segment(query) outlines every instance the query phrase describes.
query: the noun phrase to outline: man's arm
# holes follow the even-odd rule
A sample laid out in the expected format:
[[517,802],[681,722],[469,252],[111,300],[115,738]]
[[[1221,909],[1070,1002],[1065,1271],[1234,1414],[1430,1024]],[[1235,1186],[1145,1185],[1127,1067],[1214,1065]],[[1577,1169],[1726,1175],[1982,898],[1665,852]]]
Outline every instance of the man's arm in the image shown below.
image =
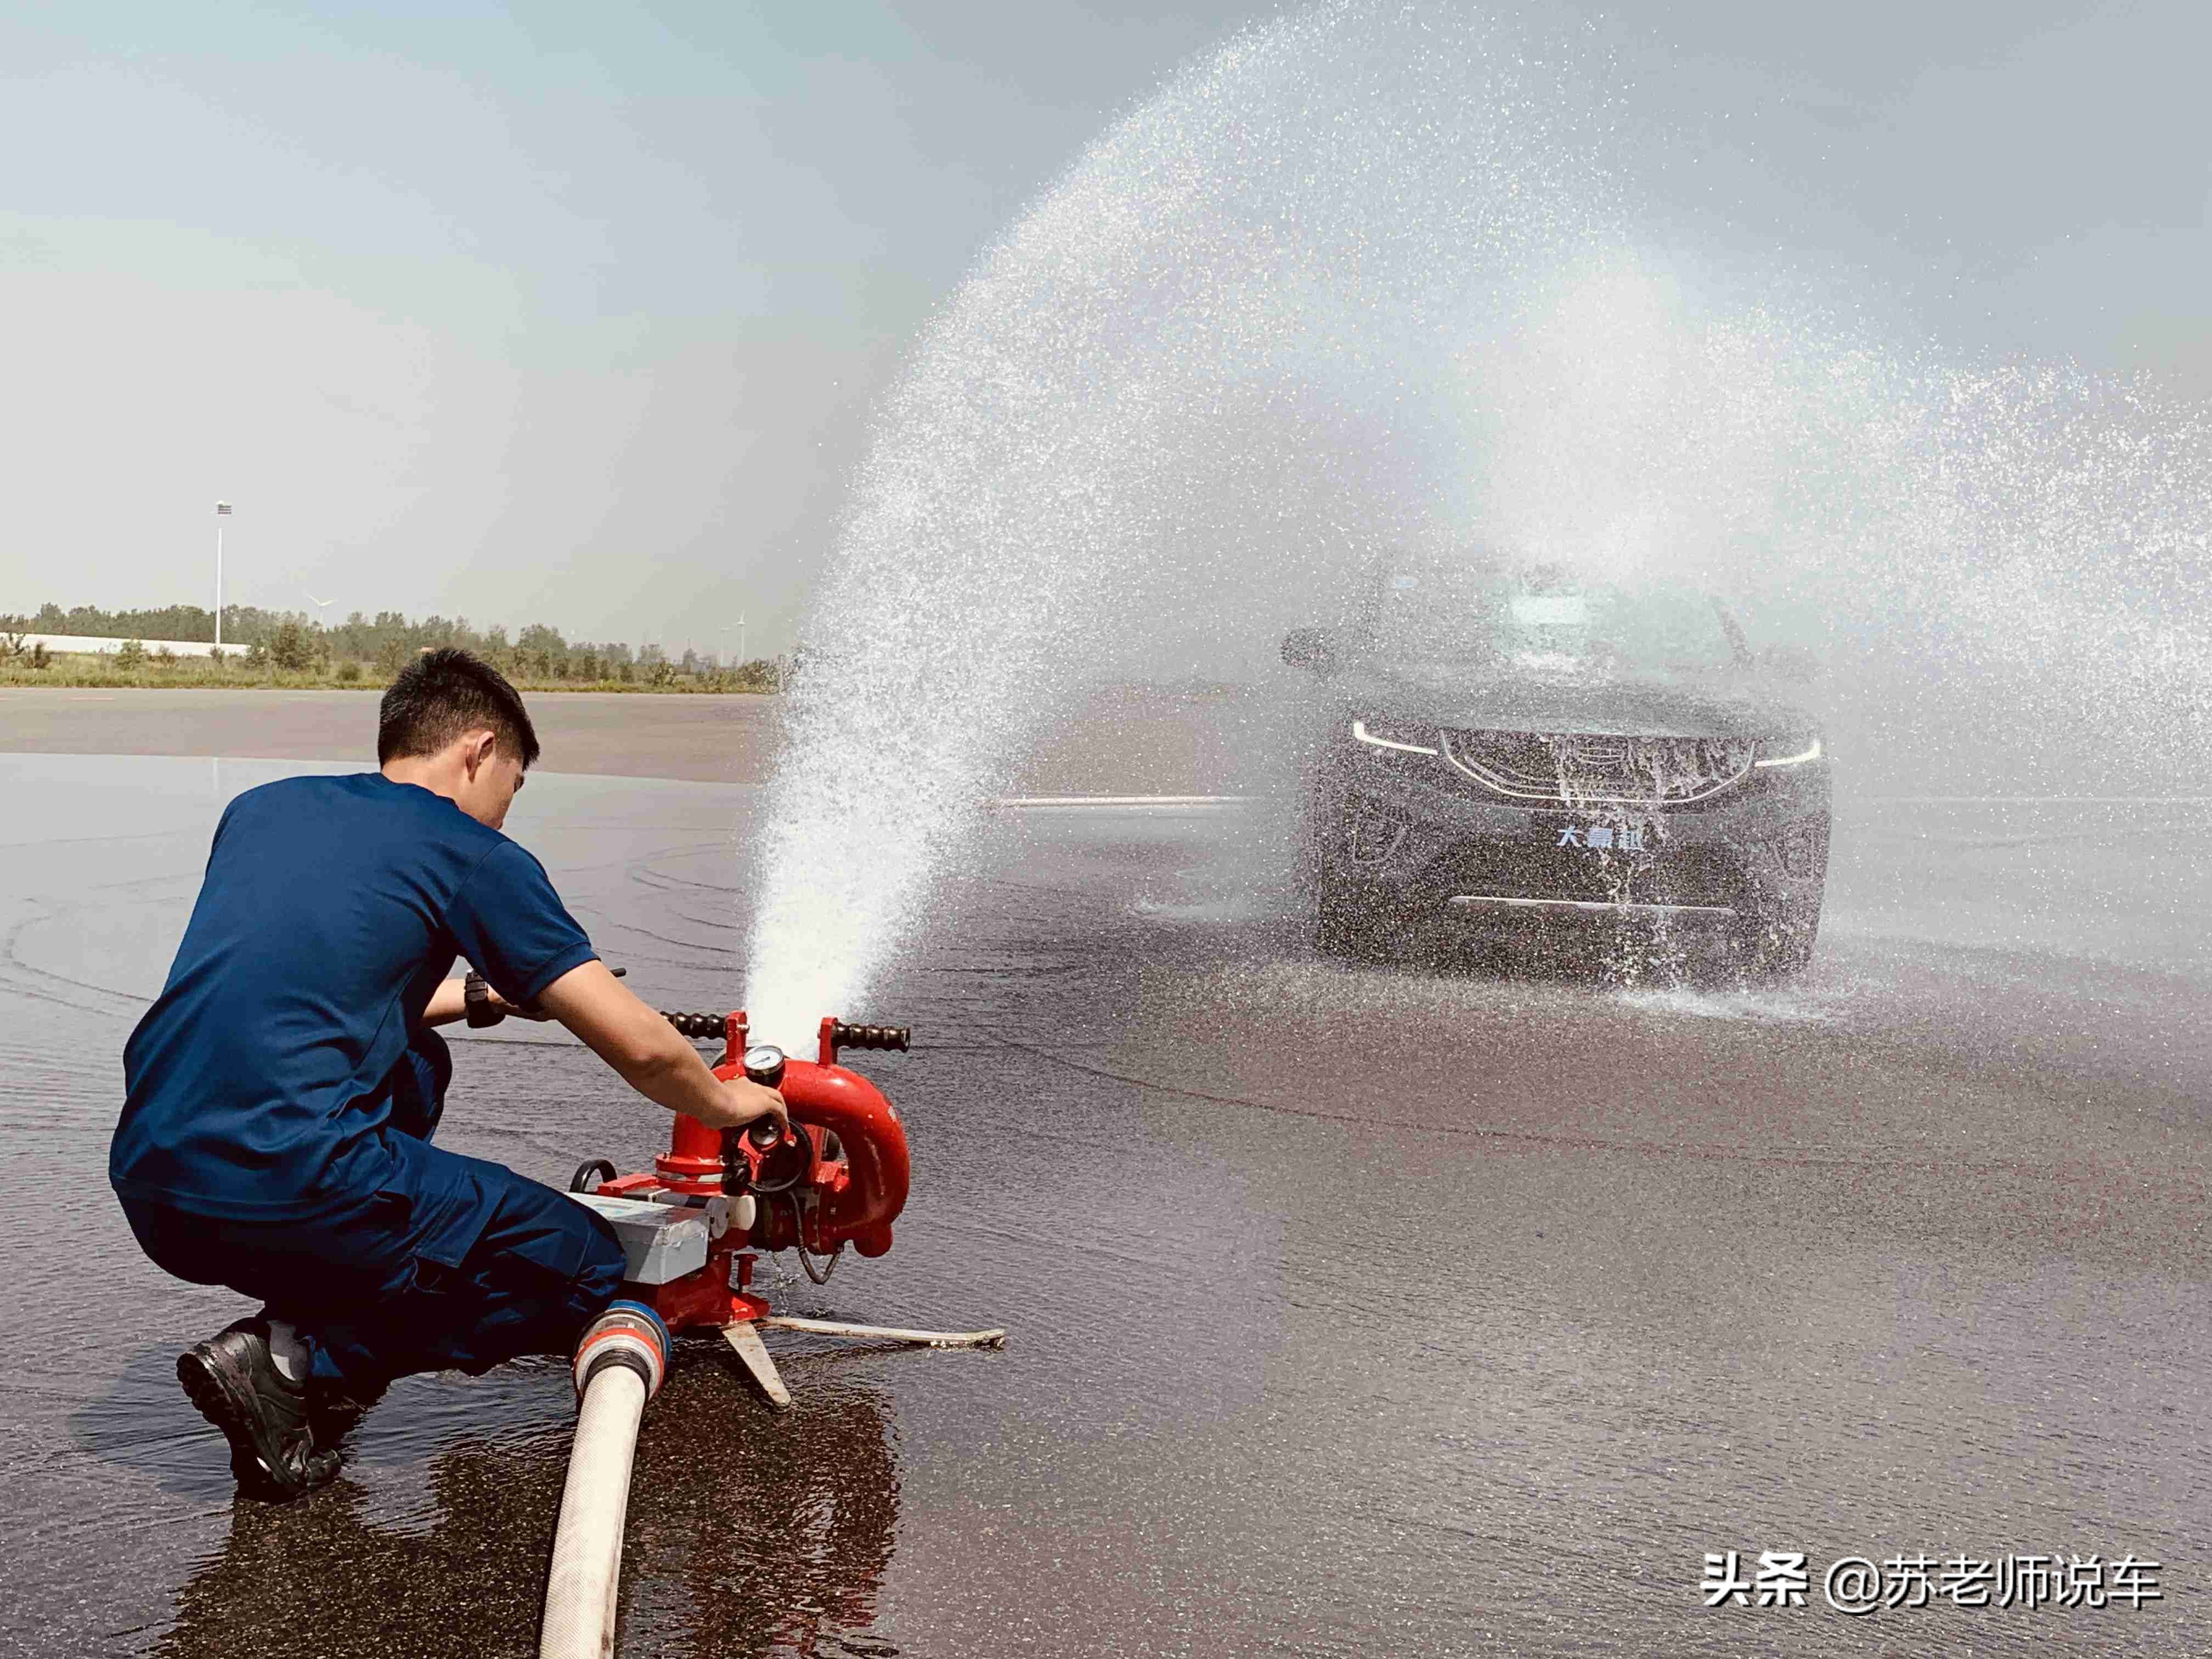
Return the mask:
[[[442,1025],[467,1018],[466,978],[456,977],[441,981],[427,1004],[422,1024],[429,1026]],[[513,1017],[541,1023],[554,1017],[540,1004],[525,1008],[508,1002],[495,990],[488,988],[490,1006],[501,1017]]]
[[[658,1103],[716,1128],[740,1127],[765,1115],[787,1116],[781,1094],[739,1077],[724,1084],[714,1077],[694,1046],[659,1014],[624,988],[603,963],[593,960],[568,971],[539,994],[537,1005],[573,1032],[636,1091]],[[434,993],[430,1008],[435,1009],[454,981]]]
[[456,977],[442,981],[433,993],[424,1012],[422,1023],[428,1026],[437,1026],[453,1023],[465,1018],[465,978]]

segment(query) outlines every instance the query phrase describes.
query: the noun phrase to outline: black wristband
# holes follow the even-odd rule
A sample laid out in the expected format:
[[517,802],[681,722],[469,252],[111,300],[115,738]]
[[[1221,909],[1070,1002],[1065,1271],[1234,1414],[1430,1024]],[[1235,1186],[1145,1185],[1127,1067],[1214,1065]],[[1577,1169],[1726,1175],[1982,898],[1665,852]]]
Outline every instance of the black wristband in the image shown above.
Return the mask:
[[480,1029],[496,1025],[506,1018],[504,1012],[495,1006],[489,983],[482,975],[472,971],[465,978],[465,1008],[466,1023],[470,1027]]

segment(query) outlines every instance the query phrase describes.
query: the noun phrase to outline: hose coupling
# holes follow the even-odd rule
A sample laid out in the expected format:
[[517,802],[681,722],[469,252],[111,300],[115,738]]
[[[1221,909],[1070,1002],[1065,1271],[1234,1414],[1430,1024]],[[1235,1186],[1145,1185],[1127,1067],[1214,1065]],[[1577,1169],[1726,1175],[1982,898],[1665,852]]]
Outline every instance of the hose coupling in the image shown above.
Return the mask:
[[576,1392],[580,1400],[595,1375],[608,1365],[621,1365],[634,1370],[645,1380],[648,1401],[658,1394],[665,1376],[672,1340],[665,1323],[652,1308],[639,1301],[625,1298],[616,1301],[587,1327],[576,1348],[572,1370]]

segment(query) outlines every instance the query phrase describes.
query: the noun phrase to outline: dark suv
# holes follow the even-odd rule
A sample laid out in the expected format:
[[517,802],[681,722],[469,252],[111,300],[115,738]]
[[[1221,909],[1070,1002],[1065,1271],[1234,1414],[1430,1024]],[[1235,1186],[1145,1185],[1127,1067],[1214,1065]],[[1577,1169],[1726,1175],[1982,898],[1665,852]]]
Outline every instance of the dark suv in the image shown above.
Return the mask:
[[1377,574],[1358,616],[1346,627],[1294,631],[1282,644],[1284,660],[1320,676],[1328,713],[1315,769],[1309,842],[1321,946],[1337,954],[1392,954],[1451,937],[1565,945],[1600,937],[1721,948],[1761,977],[1790,974],[1810,960],[1820,914],[1830,833],[1830,774],[1817,722],[1784,690],[1810,678],[1812,663],[1798,652],[1753,653],[1735,617],[1715,598],[1680,582],[1603,583],[1479,556],[1399,560]]

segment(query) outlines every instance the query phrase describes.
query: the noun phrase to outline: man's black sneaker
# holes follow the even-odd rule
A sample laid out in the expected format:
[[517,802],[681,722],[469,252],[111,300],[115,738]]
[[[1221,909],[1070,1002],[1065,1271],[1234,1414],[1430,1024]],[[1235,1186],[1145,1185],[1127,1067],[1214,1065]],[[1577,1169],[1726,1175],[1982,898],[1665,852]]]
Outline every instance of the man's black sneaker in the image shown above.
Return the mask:
[[380,1386],[358,1394],[348,1385],[312,1377],[305,1383],[308,1420],[315,1445],[319,1449],[331,1449],[383,1399],[386,1389]]
[[306,1388],[283,1378],[271,1358],[265,1321],[257,1317],[240,1321],[180,1356],[176,1364],[179,1382],[198,1411],[224,1433],[231,1447],[231,1468],[242,1486],[264,1496],[289,1499],[325,1483],[337,1474],[340,1461],[335,1450],[318,1450],[309,1423]]

